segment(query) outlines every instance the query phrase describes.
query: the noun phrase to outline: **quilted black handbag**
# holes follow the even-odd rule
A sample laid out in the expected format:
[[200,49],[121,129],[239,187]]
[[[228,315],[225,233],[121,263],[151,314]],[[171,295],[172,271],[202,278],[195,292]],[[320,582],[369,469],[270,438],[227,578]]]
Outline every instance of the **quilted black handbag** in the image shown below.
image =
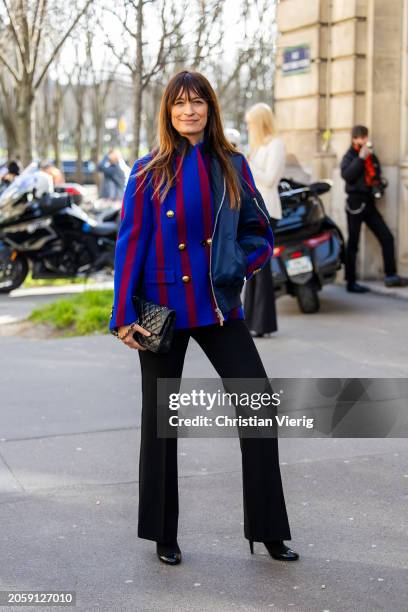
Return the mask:
[[153,352],[158,353],[167,353],[170,349],[172,340],[174,335],[176,311],[167,307],[159,305],[138,296],[132,296],[132,301],[138,315],[138,319],[137,323],[146,330],[151,332],[151,336],[145,336],[139,332],[134,332],[133,337],[140,345]]

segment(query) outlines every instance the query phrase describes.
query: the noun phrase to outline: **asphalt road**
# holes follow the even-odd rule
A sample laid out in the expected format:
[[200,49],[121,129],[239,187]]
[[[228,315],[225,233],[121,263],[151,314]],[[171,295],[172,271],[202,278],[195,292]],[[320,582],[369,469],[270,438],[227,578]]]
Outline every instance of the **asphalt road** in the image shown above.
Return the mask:
[[[1,496],[1,589],[76,590],[78,610],[235,610],[399,612],[407,610],[408,544],[408,445],[406,439],[280,439],[280,459],[292,536],[291,546],[301,554],[301,560],[294,564],[274,562],[258,542],[253,557],[243,536],[240,451],[237,439],[179,439],[180,505],[179,542],[183,552],[183,564],[174,568],[158,563],[153,543],[137,538],[138,462],[140,415],[140,380],[138,356],[107,335],[83,338],[40,340],[1,336],[0,484]],[[299,315],[295,302],[286,297],[278,301],[279,332],[270,338],[256,341],[270,377],[408,377],[407,302],[377,295],[352,296],[336,285],[323,291],[321,313],[311,316]],[[191,340],[184,376],[216,376],[197,345]],[[44,296],[0,297],[0,313],[7,316],[25,311]]]

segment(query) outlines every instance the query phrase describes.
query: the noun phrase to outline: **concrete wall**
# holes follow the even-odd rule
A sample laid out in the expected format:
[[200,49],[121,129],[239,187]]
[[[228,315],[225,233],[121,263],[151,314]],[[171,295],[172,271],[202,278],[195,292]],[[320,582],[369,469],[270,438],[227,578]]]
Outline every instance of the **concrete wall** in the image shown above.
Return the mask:
[[405,1],[402,19],[402,33],[401,74],[401,98],[400,121],[400,152],[398,193],[399,199],[398,216],[397,220],[398,228],[397,243],[400,269],[405,271],[408,275],[408,1]]
[[[335,182],[329,207],[330,213],[345,229],[344,186],[338,171],[339,162],[350,142],[350,130],[355,123],[363,123],[369,127],[371,138],[384,167],[384,173],[391,183],[386,196],[379,204],[379,208],[396,237],[400,273],[408,273],[408,150],[407,123],[408,101],[407,87],[408,69],[407,65],[408,31],[407,0],[307,0],[281,0],[278,5],[277,15],[279,35],[275,92],[275,110],[278,123],[289,152],[316,178],[331,177]],[[380,247],[369,231],[364,231],[362,238],[358,264],[362,278],[382,277],[382,259]],[[306,43],[310,45],[311,57],[311,70],[303,74],[284,76],[281,69],[284,47]],[[322,137],[328,131],[330,135],[329,142]]]

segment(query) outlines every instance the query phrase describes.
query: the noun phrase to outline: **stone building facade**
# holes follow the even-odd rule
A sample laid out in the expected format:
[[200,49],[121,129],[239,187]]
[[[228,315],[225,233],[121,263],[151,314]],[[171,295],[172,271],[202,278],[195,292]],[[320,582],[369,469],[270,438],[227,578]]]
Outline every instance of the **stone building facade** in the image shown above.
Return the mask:
[[[278,47],[275,89],[275,111],[279,128],[286,143],[290,157],[295,157],[312,178],[331,178],[334,182],[330,198],[326,202],[329,214],[346,230],[344,184],[339,173],[339,163],[350,142],[350,128],[357,123],[366,124],[370,131],[370,136],[389,182],[385,197],[379,201],[378,206],[395,237],[399,273],[408,275],[408,0],[281,0],[277,6]],[[383,274],[381,249],[369,230],[364,228],[361,237],[358,263],[360,278],[381,278]]]

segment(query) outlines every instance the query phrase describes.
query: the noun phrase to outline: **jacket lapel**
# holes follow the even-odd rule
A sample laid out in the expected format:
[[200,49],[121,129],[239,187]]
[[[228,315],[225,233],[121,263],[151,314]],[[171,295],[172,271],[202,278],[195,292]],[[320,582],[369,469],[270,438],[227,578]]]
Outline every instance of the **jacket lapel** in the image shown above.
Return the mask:
[[[215,212],[216,215],[221,203],[223,198],[224,186],[224,179],[221,167],[219,162],[217,158],[213,155],[211,155],[210,160],[210,169],[211,167],[210,176],[211,186],[213,197]],[[224,205],[228,200],[228,196],[229,195],[225,194]]]

